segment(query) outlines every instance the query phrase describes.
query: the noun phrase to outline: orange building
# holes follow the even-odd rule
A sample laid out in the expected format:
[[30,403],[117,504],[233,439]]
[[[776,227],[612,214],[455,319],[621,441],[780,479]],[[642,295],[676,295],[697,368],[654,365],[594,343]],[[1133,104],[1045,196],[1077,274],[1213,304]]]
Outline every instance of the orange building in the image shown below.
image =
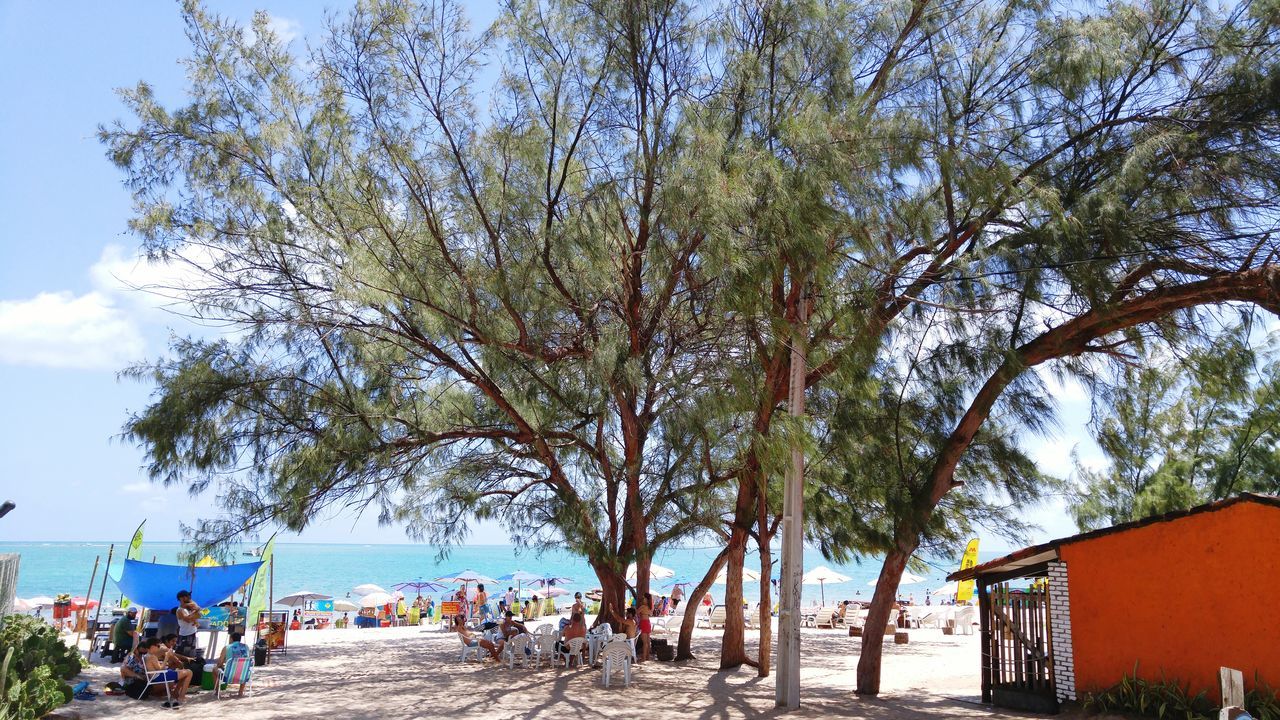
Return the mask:
[[[1175,681],[1218,701],[1218,669],[1223,666],[1242,670],[1248,688],[1257,676],[1272,687],[1280,686],[1280,498],[1246,493],[1231,499],[1044,543],[951,575],[949,579],[976,579],[981,607],[984,699],[1001,705],[1045,711],[1087,692],[1108,688],[1134,672],[1146,679]],[[1023,590],[1028,578],[1048,578]]]

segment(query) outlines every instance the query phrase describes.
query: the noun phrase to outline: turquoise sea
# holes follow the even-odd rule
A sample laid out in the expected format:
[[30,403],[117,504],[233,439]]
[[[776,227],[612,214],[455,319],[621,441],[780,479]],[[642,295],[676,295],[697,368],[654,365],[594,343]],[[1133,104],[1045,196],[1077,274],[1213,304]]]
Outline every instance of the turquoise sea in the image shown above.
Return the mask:
[[[468,569],[493,578],[519,570],[571,578],[564,586],[570,590],[587,590],[599,584],[583,557],[555,549],[538,555],[530,551],[517,552],[509,546],[475,545],[453,548],[446,560],[436,561],[437,548],[425,545],[298,544],[278,542],[275,547],[274,584],[276,598],[303,589],[344,597],[356,584],[373,583],[388,588],[400,582],[435,578]],[[17,597],[64,594],[83,595],[88,587],[96,556],[105,564],[110,543],[0,543],[0,553],[17,553],[21,556]],[[827,602],[843,599],[869,599],[873,589],[867,584],[879,575],[880,564],[877,559],[842,565],[827,562],[816,549],[805,549],[805,570],[825,565],[853,579],[846,583],[804,586],[804,602],[817,601],[824,591]],[[654,561],[675,571],[677,579],[698,581],[719,548],[673,548],[660,552]],[[955,558],[933,563],[924,582],[901,587],[901,595],[923,602],[926,589],[938,589],[947,573],[959,566],[959,549]],[[183,548],[180,543],[144,543],[143,559],[174,564]],[[118,578],[127,541],[118,543],[110,575]],[[106,596],[108,606],[120,595],[108,581]],[[718,600],[724,597],[725,585],[714,585],[711,592]],[[96,600],[101,586],[102,570],[100,566],[92,595]],[[745,584],[748,599],[759,593],[755,583]],[[664,592],[671,579],[654,581],[659,592]],[[758,557],[748,556],[747,567],[758,566]],[[984,561],[1001,553],[982,553]],[[778,557],[775,552],[775,578]]]

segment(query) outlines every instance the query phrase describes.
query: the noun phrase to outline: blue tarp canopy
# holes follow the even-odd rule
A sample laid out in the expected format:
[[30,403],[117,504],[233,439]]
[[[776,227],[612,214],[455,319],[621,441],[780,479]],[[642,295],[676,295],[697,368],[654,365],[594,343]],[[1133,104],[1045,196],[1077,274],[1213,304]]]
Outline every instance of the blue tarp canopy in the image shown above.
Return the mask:
[[121,592],[132,602],[147,608],[168,609],[177,605],[176,594],[181,590],[190,590],[193,601],[202,607],[210,607],[230,597],[257,572],[263,562],[257,562],[211,567],[191,567],[183,565],[165,565],[126,559],[121,577],[116,583]]

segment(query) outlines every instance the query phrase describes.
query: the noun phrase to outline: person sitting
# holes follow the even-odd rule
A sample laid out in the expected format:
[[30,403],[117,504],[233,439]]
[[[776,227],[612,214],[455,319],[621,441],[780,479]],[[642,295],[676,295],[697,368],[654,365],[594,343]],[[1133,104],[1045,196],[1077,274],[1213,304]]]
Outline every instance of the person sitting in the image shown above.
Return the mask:
[[176,694],[170,701],[166,702],[165,707],[177,707],[186,701],[186,694],[193,676],[191,670],[169,668],[165,662],[170,650],[164,643],[154,639],[149,646],[148,652],[143,656],[147,673],[162,673],[158,678],[169,685],[171,693]]
[[522,617],[526,621],[534,619],[533,613],[532,606],[530,601],[526,600],[521,611]]
[[426,617],[430,619],[434,619],[435,609],[435,605],[433,597],[427,596],[425,603],[425,608],[424,612]]
[[[226,666],[228,661],[242,658],[246,659],[250,657],[250,648],[243,643],[241,634],[233,632],[230,636],[230,643],[222,650],[215,669],[215,685],[221,682],[222,675],[226,672]],[[240,682],[238,696],[243,697],[246,683]]]
[[175,634],[171,634],[164,637],[160,638],[160,642],[168,649],[165,655],[164,659],[166,666],[172,669],[181,669],[186,667],[194,658],[179,653],[174,649],[177,645],[178,636]]
[[639,633],[635,607],[626,608],[625,616],[619,616],[617,612],[611,607],[609,611],[612,619],[615,621],[620,629],[619,632],[624,634],[628,640],[632,640],[636,638]]
[[508,639],[522,633],[527,633],[528,631],[524,623],[514,619],[514,613],[509,610],[505,612],[505,617],[501,624],[501,631],[504,637]]
[[555,649],[556,653],[563,653],[567,652],[568,641],[574,638],[581,637],[585,638],[587,633],[587,629],[583,613],[574,611],[571,615],[568,623],[563,626],[560,631],[560,639],[556,642]]
[[121,681],[126,695],[135,699],[141,699],[147,687],[147,679],[145,657],[149,651],[152,643],[159,642],[154,639],[143,639],[127,654],[120,668]]
[[461,614],[455,615],[453,629],[459,636],[463,644],[468,647],[479,647],[488,651],[492,659],[499,661],[505,642],[501,640],[496,644],[485,638],[475,638],[467,627],[465,615]]
[[113,649],[112,654],[112,662],[120,662],[131,653],[138,636],[136,626],[137,608],[132,607],[127,610],[125,615],[119,618],[113,623],[110,636]]

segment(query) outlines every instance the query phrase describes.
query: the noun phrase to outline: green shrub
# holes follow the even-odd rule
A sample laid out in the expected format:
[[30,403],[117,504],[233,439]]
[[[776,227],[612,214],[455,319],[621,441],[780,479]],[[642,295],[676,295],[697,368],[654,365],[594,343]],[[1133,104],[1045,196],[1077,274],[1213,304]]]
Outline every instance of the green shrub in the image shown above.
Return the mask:
[[[1084,709],[1096,712],[1119,712],[1173,720],[1216,720],[1219,708],[1202,692],[1192,696],[1186,686],[1163,678],[1158,681],[1145,680],[1137,676],[1136,666],[1134,676],[1125,676],[1117,685],[1100,692],[1085,694]],[[1280,720],[1280,696],[1255,674],[1254,687],[1245,694],[1245,709],[1256,720]]]
[[37,618],[23,615],[7,616],[0,630],[0,655],[9,647],[14,647],[15,652],[9,673],[16,673],[20,677],[26,677],[43,665],[48,667],[53,677],[68,681],[82,670],[80,653],[63,642],[55,629]]
[[20,615],[12,615],[5,618],[0,631],[0,720],[33,720],[71,700],[72,692],[66,681],[76,676],[82,670],[82,659],[79,652],[63,643],[54,629],[36,618]]
[[1280,720],[1280,695],[1255,674],[1254,687],[1245,694],[1245,708],[1255,720]]
[[1120,683],[1100,692],[1086,694],[1084,704],[1086,711],[1132,713],[1167,720],[1215,720],[1217,711],[1204,692],[1192,696],[1186,686],[1163,679],[1156,681],[1146,680],[1136,676],[1136,666],[1134,676],[1125,676]]

